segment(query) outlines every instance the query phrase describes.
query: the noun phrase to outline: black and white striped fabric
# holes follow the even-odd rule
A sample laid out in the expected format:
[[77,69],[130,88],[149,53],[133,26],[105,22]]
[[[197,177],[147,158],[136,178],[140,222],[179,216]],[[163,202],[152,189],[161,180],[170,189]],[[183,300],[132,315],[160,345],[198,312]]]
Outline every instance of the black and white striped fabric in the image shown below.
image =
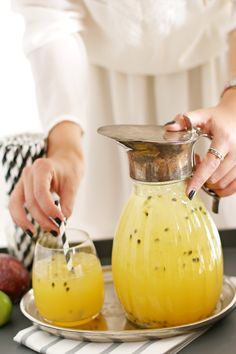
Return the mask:
[[[5,182],[5,188],[7,196],[9,197],[14,189],[15,186],[18,181],[25,166],[31,165],[35,160],[45,155],[46,151],[46,142],[42,135],[36,134],[20,134],[5,138],[0,144],[0,159]],[[9,252],[23,262],[26,267],[30,268],[32,264],[35,242],[41,231],[40,227],[35,222],[26,210],[28,217],[36,227],[37,233],[33,240],[20,228],[16,225],[9,229],[10,231],[12,241],[9,246]]]
[[172,354],[177,353],[184,347],[207,330],[206,329],[174,337],[150,341],[134,342],[115,342],[99,343],[84,341],[78,341],[55,336],[41,330],[36,326],[32,326],[20,331],[14,338],[15,341],[30,348],[36,352],[48,354],[110,354],[108,353],[117,354],[162,354]]

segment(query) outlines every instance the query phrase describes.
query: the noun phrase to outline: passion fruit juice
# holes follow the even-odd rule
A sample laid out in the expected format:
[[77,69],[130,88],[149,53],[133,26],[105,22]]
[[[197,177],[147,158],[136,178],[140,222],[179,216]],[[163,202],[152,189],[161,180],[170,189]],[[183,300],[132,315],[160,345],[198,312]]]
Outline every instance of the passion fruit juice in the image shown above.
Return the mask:
[[89,321],[98,315],[103,304],[104,295],[103,278],[101,266],[99,261],[95,255],[82,252],[72,255],[73,267],[73,271],[68,271],[66,264],[64,254],[55,254],[51,257],[40,260],[34,264],[33,271],[33,284],[35,303],[38,310],[44,319],[51,323],[62,326],[76,326]]
[[213,311],[219,299],[222,285],[223,267],[221,244],[218,232],[209,214],[197,196],[193,201],[189,201],[185,194],[186,187],[184,182],[157,185],[135,183],[133,192],[123,213],[116,233],[113,247],[112,264],[113,276],[116,292],[128,318],[138,326],[151,328],[181,325],[198,321],[210,315]]

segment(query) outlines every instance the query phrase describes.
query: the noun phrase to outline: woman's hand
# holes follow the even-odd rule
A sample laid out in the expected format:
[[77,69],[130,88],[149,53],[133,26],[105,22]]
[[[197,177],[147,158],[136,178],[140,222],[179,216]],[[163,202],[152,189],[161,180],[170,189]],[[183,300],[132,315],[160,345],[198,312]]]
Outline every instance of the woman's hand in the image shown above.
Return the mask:
[[[14,222],[17,224],[31,236],[35,233],[34,227],[27,217],[25,210],[25,206],[32,216],[45,231],[50,231],[55,237],[58,233],[58,228],[49,217],[62,220],[71,215],[76,194],[83,172],[84,163],[80,145],[81,135],[81,130],[76,124],[68,122],[64,122],[57,125],[51,132],[48,139],[48,151],[47,158],[42,158],[38,159],[30,166],[25,167],[20,179],[15,188],[10,198],[9,209]],[[52,192],[56,192],[60,196],[61,212],[54,203]]]
[[[212,136],[211,148],[216,149],[224,158],[223,162],[222,160],[211,153],[208,152],[204,159],[198,164],[194,175],[190,180],[187,187],[187,193],[190,199],[192,199],[196,192],[206,183],[209,188],[215,191],[218,196],[222,197],[231,195],[236,192],[236,90],[232,88],[226,91],[223,97],[217,106],[206,109],[202,109],[186,113],[185,115],[189,117],[194,127],[199,127],[203,132]],[[174,131],[186,129],[186,122],[183,115],[177,115],[174,121],[166,124],[166,129],[169,131]]]

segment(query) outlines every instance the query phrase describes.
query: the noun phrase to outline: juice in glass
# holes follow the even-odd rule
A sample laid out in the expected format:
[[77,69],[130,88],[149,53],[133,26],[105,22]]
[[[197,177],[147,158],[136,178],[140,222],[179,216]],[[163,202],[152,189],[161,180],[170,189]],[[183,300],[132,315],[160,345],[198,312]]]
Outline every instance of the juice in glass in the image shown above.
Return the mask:
[[99,314],[103,304],[104,296],[103,276],[100,262],[95,254],[83,251],[83,247],[78,246],[73,248],[71,253],[73,264],[73,270],[69,271],[66,264],[65,257],[62,250],[52,249],[54,250],[47,249],[38,244],[36,247],[36,255],[33,268],[33,284],[35,304],[42,317],[47,321],[56,325],[73,327],[89,321],[96,317]]

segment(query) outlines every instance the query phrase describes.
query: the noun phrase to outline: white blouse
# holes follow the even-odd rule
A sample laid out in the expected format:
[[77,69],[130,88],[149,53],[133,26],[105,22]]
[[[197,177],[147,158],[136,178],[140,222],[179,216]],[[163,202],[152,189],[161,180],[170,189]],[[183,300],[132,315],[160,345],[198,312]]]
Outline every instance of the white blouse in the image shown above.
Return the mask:
[[127,74],[156,75],[168,74],[190,69],[205,63],[213,57],[220,55],[227,47],[226,33],[235,26],[235,18],[232,14],[233,0],[128,0],[12,0],[12,8],[24,16],[26,25],[24,40],[24,49],[31,62],[35,79],[39,110],[46,135],[55,124],[63,120],[77,121],[86,131],[87,62],[109,69]]

